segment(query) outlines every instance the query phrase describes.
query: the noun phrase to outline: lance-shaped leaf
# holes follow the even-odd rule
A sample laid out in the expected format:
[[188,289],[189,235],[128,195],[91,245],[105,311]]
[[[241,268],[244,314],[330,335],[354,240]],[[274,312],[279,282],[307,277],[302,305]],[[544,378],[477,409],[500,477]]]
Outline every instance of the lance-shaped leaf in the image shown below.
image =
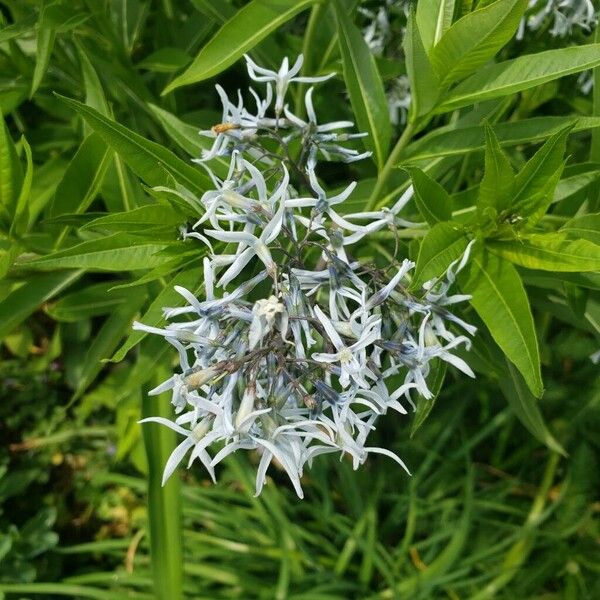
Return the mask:
[[531,269],[561,272],[600,272],[600,246],[585,239],[568,239],[566,234],[556,233],[521,235],[518,240],[506,241],[488,240],[487,245],[494,253],[518,265]]
[[82,275],[84,271],[77,271],[48,273],[35,275],[5,298],[0,303],[0,313],[3,317],[0,321],[0,339],[3,338],[21,323],[43,304],[73,283]]
[[452,200],[450,196],[443,187],[428,175],[418,168],[414,167],[407,169],[411,177],[413,183],[415,194],[415,200],[420,213],[423,217],[430,225],[449,220],[452,215]]
[[91,133],[82,143],[69,165],[57,187],[50,209],[50,217],[56,217],[63,214],[82,213],[87,209],[98,193],[111,158],[112,154],[103,139],[97,133]]
[[545,423],[536,399],[529,390],[522,376],[510,362],[506,360],[506,367],[504,370],[504,374],[499,381],[499,386],[502,392],[507,399],[511,408],[517,417],[530,433],[549,448],[566,456],[566,453],[562,447],[552,435],[548,429]]
[[366,148],[372,152],[378,167],[382,168],[388,153],[391,131],[388,106],[382,81],[376,66],[374,58],[361,33],[349,18],[346,8],[337,0],[334,4],[336,11],[339,45],[342,56],[344,77],[357,123],[359,129],[369,134],[363,141]]
[[16,152],[15,146],[1,114],[0,115],[0,218],[7,230],[15,213],[18,196],[22,185],[23,177],[23,173],[21,165]]
[[432,397],[428,399],[419,394],[416,400],[416,409],[410,430],[411,439],[425,421],[433,408],[441,390],[445,378],[447,367],[447,363],[438,358],[434,358],[431,362],[431,370],[427,380],[428,387],[432,394]]
[[[189,269],[182,271],[172,278],[168,284],[153,300],[143,313],[139,319],[143,324],[154,327],[162,327],[166,324],[163,312],[164,306],[174,307],[183,305],[185,301],[181,295],[175,290],[175,286],[181,286],[194,292],[198,292],[199,278],[199,271],[195,266],[193,269]],[[131,330],[125,341],[110,360],[118,363],[124,359],[128,352],[143,340],[149,334],[140,330]]]
[[430,59],[435,72],[443,84],[448,84],[461,79],[473,73],[492,58],[511,38],[516,30],[529,0],[498,0],[482,8],[468,13],[451,26],[434,47],[430,55]]
[[486,208],[493,208],[497,214],[507,209],[512,200],[515,183],[515,176],[509,160],[501,148],[497,138],[492,128],[487,123],[485,127],[486,143],[484,176],[481,183],[477,203],[477,210],[481,219]]
[[427,114],[435,107],[439,97],[439,81],[433,70],[425,50],[415,18],[412,10],[408,18],[406,31],[403,42],[406,59],[407,74],[409,79],[411,94],[411,103],[409,111],[409,119],[412,123],[419,117]]
[[190,66],[166,87],[162,94],[168,93],[179,87],[199,82],[214,76],[226,69],[245,53],[253,48],[268,35],[297,14],[310,6],[316,0],[272,0],[268,2],[261,0],[253,0],[237,12],[231,19],[227,21],[209,42],[203,47]]
[[545,51],[539,53],[521,56],[511,60],[484,67],[455,87],[435,110],[440,113],[487,100],[513,94],[571,74],[595,67],[600,65],[600,43]]
[[600,245],[600,213],[594,213],[573,218],[561,227],[560,231],[565,233],[570,238],[581,238],[592,242],[596,244]]
[[[462,127],[446,126],[434,130],[407,146],[403,155],[403,162],[413,162],[447,156],[462,156],[467,153],[484,150],[486,139],[484,126],[476,126]],[[535,117],[525,120],[494,124],[494,132],[501,146],[506,147],[543,141],[572,124],[574,132],[600,128],[600,117]]]
[[104,116],[92,108],[74,100],[59,96],[58,97],[81,115],[86,121],[141,179],[151,186],[158,186],[165,185],[171,187],[173,179],[196,193],[200,193],[210,188],[212,184],[207,176],[198,169],[185,162],[163,146],[154,142],[147,140],[129,129]]
[[564,168],[563,157],[565,150],[567,137],[573,126],[568,126],[548,139],[544,145],[540,148],[515,177],[514,192],[509,210],[520,218],[526,219],[527,226],[531,227],[545,214],[552,201],[555,189]]
[[417,3],[416,14],[416,23],[418,27],[425,52],[429,55],[433,46],[439,42],[443,35],[450,27],[452,23],[455,7],[455,0],[429,0],[431,1]]
[[519,370],[536,398],[542,395],[543,389],[540,366],[540,360],[536,333],[529,303],[521,278],[512,264],[488,252],[474,252],[471,257],[468,270],[462,272],[459,277],[462,289],[467,293],[472,295],[471,303],[489,330],[492,336],[508,358]]
[[452,262],[463,255],[468,244],[468,240],[463,229],[452,222],[441,222],[434,225],[422,240],[418,256],[414,278],[411,288],[418,288],[426,281],[441,276]]
[[146,238],[138,238],[122,233],[118,233],[113,235],[98,239],[86,241],[59,252],[55,252],[23,264],[29,268],[44,270],[60,268],[66,268],[77,269],[81,268],[105,271],[124,271],[153,268],[169,259],[165,256],[156,254],[169,244],[157,242]]

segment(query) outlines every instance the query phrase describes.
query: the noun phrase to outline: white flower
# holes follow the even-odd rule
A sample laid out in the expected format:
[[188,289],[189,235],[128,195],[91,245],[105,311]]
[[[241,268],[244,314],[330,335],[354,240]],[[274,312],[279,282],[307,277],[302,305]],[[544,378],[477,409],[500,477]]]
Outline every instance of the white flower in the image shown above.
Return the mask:
[[288,58],[285,57],[278,72],[274,71],[258,66],[248,55],[244,55],[247,62],[247,67],[249,75],[254,81],[261,82],[273,82],[275,86],[276,99],[275,104],[275,112],[278,117],[283,109],[288,86],[293,82],[300,83],[314,83],[326,81],[336,74],[333,73],[326,76],[316,77],[297,76],[303,65],[303,55],[300,54],[292,67],[290,69]]
[[381,321],[376,317],[370,320],[363,330],[358,341],[349,346],[345,345],[335,328],[329,319],[318,306],[315,306],[315,314],[323,326],[328,337],[338,351],[334,353],[313,353],[312,358],[318,362],[331,363],[339,362],[341,370],[340,383],[345,389],[353,381],[359,386],[367,388],[369,385],[362,375],[368,371],[366,364],[364,349],[380,337],[379,328]]
[[284,305],[278,301],[277,297],[271,296],[267,299],[260,299],[254,305],[252,312],[252,320],[249,331],[249,350],[254,349],[268,333],[272,331],[274,327],[278,327],[281,333],[282,338],[285,338],[285,334],[287,329],[288,317]]

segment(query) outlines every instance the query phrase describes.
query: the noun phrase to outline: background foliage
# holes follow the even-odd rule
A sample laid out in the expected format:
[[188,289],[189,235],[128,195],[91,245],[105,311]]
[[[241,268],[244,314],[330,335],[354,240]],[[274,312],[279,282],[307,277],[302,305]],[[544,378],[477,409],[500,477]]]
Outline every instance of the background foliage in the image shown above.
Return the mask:
[[[77,0],[73,1],[4,0],[0,2],[0,210],[0,396],[0,592],[11,598],[289,598],[310,600],[356,598],[594,598],[600,596],[599,497],[600,390],[596,367],[590,360],[600,337],[599,267],[600,85],[587,96],[577,88],[578,74],[592,68],[600,81],[600,45],[582,31],[562,40],[548,37],[547,27],[516,41],[514,35],[528,4],[520,0],[419,2],[401,23],[406,35],[392,39],[390,54],[373,57],[361,33],[366,17],[354,1]],[[179,229],[197,215],[190,206],[159,188],[179,184],[197,196],[211,185],[203,171],[189,162],[208,142],[196,134],[221,120],[213,82],[233,91],[246,76],[238,60],[245,51],[272,69],[286,56],[305,52],[305,74],[338,73],[314,98],[325,119],[354,119],[374,160],[349,166],[331,165],[324,176],[332,186],[360,180],[346,211],[389,205],[412,181],[417,195],[409,217],[427,224],[401,240],[399,252],[417,259],[417,284],[442,272],[476,237],[476,253],[460,286],[473,296],[469,318],[481,325],[470,360],[479,375],[475,383],[440,375],[438,400],[420,403],[411,421],[395,418],[376,433],[413,468],[412,479],[374,458],[355,474],[345,462],[322,460],[304,484],[307,499],[299,503],[282,479],[254,499],[251,464],[232,456],[214,487],[195,469],[160,489],[160,471],[173,443],[170,433],[139,430],[139,417],[170,410],[166,399],[146,398],[145,391],[170,368],[172,357],[161,342],[129,329],[134,317],[150,325],[162,322],[161,307],[177,304],[176,284],[200,291],[202,255],[192,240],[179,240]],[[407,74],[413,99],[405,125],[392,124],[385,97],[390,81]],[[381,261],[395,249],[394,239],[384,233],[366,251]]]

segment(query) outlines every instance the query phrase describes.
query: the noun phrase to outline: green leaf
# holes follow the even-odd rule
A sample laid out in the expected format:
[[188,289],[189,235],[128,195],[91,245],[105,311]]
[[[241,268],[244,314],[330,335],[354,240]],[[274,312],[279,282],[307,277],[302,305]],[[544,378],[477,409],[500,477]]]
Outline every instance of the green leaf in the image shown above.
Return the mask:
[[382,168],[388,153],[391,136],[391,126],[389,118],[389,111],[382,81],[376,66],[374,58],[361,33],[350,19],[345,8],[340,1],[336,0],[335,5],[338,30],[338,39],[343,61],[343,69],[344,77],[359,130],[368,132],[368,136],[363,141],[367,149],[373,152],[374,159],[379,168]]
[[427,222],[432,226],[437,223],[450,220],[452,215],[452,199],[445,189],[428,175],[416,167],[407,168],[413,183],[415,194],[415,200],[420,213]]
[[192,63],[184,73],[174,79],[163,91],[163,95],[168,93],[179,87],[199,82],[214,76],[225,70],[244,54],[253,48],[268,35],[297,14],[310,6],[316,0],[253,0],[238,11],[231,19],[227,21],[215,35],[201,50]]
[[569,126],[554,135],[540,148],[515,177],[514,192],[509,210],[526,221],[527,226],[531,227],[545,214],[552,201],[555,189],[564,168],[563,158],[565,150],[567,137],[573,127]]
[[585,239],[569,240],[565,234],[557,233],[522,235],[518,240],[510,241],[502,241],[488,240],[487,245],[494,253],[518,265],[526,268],[559,272],[595,272],[600,271],[600,246]]
[[600,245],[600,213],[594,213],[573,218],[561,227],[560,231],[566,233],[569,238],[581,238]]
[[452,262],[461,257],[465,252],[468,242],[464,230],[451,222],[442,222],[434,224],[423,240],[420,247],[413,282],[410,288],[418,288],[426,281],[441,276]]
[[0,313],[2,317],[0,321],[0,340],[13,330],[44,303],[59,293],[81,277],[83,270],[72,272],[61,272],[37,275],[33,276],[25,283],[10,293],[5,299],[0,302]]
[[109,358],[122,338],[127,334],[132,321],[145,299],[146,295],[146,288],[136,288],[129,291],[127,301],[121,304],[113,310],[94,337],[81,362],[81,367],[77,374],[77,384],[74,398],[79,399],[103,368],[102,360]]
[[416,409],[414,417],[411,424],[410,433],[411,439],[416,432],[426,420],[434,406],[443,384],[447,369],[447,363],[438,358],[434,358],[430,363],[431,369],[427,379],[427,385],[433,396],[427,399],[419,394],[416,400]]
[[22,167],[18,158],[15,146],[1,114],[0,115],[0,219],[8,230],[16,209],[17,200],[23,179]]
[[522,376],[509,361],[506,361],[506,375],[499,379],[499,386],[508,401],[511,408],[517,417],[530,433],[549,448],[565,456],[566,452],[549,431],[546,426],[538,406],[537,399],[532,395],[525,382]]
[[439,42],[443,35],[450,27],[452,23],[455,7],[455,0],[431,0],[426,2],[421,1],[417,3],[416,14],[416,20],[424,48],[427,55],[429,55],[433,47]]
[[150,186],[172,185],[171,178],[196,193],[201,193],[212,186],[210,179],[199,170],[188,164],[161,145],[146,139],[112,120],[105,117],[95,110],[79,102],[61,96],[57,96],[64,102],[85,118],[88,123],[123,160],[132,170]]
[[600,43],[544,51],[540,53],[521,56],[511,60],[484,67],[454,88],[442,103],[436,107],[436,112],[441,113],[487,100],[513,94],[562,77],[600,65]]
[[481,219],[486,207],[491,207],[498,213],[504,211],[512,200],[515,183],[515,176],[509,160],[501,148],[497,138],[492,128],[486,123],[485,127],[486,143],[484,176],[481,183],[477,203],[477,209]]
[[57,187],[50,209],[50,217],[56,217],[63,214],[82,213],[87,209],[98,193],[112,156],[106,143],[98,134],[93,133],[85,139],[72,159],[60,182]]
[[137,238],[122,233],[118,233],[113,235],[95,240],[86,241],[62,251],[56,252],[40,258],[23,263],[23,266],[40,270],[62,268],[78,269],[80,268],[104,271],[125,271],[151,268],[166,261],[166,257],[156,254],[167,246],[167,243],[158,243],[151,240]]
[[136,232],[143,232],[154,227],[169,227],[175,229],[185,221],[184,217],[170,206],[158,205],[147,205],[133,210],[117,213],[108,214],[104,216],[97,218],[85,224],[81,229],[106,229],[111,231]]
[[47,20],[47,9],[44,5],[40,12],[37,34],[37,40],[35,56],[36,56],[36,62],[32,79],[30,94],[31,99],[37,90],[48,67],[54,45],[55,37],[55,30],[51,23]]
[[190,62],[191,58],[184,50],[174,47],[163,47],[146,57],[136,65],[136,68],[162,73],[171,73],[184,67]]
[[472,296],[471,303],[504,353],[519,370],[536,398],[542,395],[543,389],[540,366],[540,360],[536,333],[529,303],[523,284],[514,266],[510,263],[488,252],[482,254],[474,252],[471,257],[468,270],[459,274],[459,280],[464,291]]
[[96,110],[102,115],[106,117],[110,116],[110,111],[101,82],[84,48],[81,44],[77,43],[76,46],[78,51],[82,72],[84,87],[86,95],[85,100],[85,104]]
[[[407,146],[403,158],[403,162],[412,162],[447,156],[462,156],[469,152],[484,150],[486,138],[484,126],[459,127],[447,126],[434,130]],[[583,131],[600,127],[600,117],[536,117],[530,119],[494,124],[493,128],[499,142],[502,147],[539,142],[562,130],[569,125],[573,126],[573,132]]]
[[407,74],[409,79],[411,94],[411,102],[409,112],[409,120],[413,122],[434,109],[439,97],[439,80],[435,74],[425,51],[415,19],[414,12],[411,11],[408,18],[406,31],[403,42],[406,59]]
[[64,295],[56,302],[45,307],[45,311],[54,319],[65,322],[73,322],[110,313],[128,299],[128,292],[110,290],[115,284],[114,280],[90,285],[74,292]]
[[17,200],[15,210],[15,216],[11,228],[11,233],[21,233],[26,229],[29,218],[29,203],[33,178],[33,161],[31,148],[25,137],[22,137],[22,142],[26,158],[26,169],[19,194]]
[[[199,269],[195,268],[179,272],[154,299],[150,305],[139,319],[145,325],[156,327],[164,326],[165,318],[164,320],[163,309],[166,306],[174,307],[183,305],[185,301],[182,297],[173,287],[179,285],[196,293],[199,281]],[[143,331],[134,331],[132,330],[123,344],[114,355],[110,361],[119,362],[124,359],[128,352],[143,340],[148,334]]]
[[473,73],[492,58],[511,38],[516,31],[524,11],[529,0],[498,0],[485,7],[469,13],[452,25],[433,48],[429,58],[436,73],[443,85],[459,80]]

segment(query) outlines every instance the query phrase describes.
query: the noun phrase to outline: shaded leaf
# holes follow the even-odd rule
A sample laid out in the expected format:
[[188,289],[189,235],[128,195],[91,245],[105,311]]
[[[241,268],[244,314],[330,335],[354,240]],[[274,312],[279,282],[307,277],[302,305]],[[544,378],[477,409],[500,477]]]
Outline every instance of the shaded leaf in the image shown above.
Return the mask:
[[420,213],[423,217],[430,225],[449,220],[452,215],[452,199],[445,189],[428,175],[416,167],[406,169],[410,174],[413,183],[415,194],[415,200]]
[[387,156],[391,135],[391,128],[388,105],[383,86],[374,58],[361,33],[350,19],[345,8],[340,1],[336,0],[335,4],[338,29],[338,38],[343,61],[343,69],[344,77],[359,130],[368,132],[368,136],[362,140],[366,148],[372,151],[376,163],[381,170]]
[[471,303],[504,353],[516,366],[524,377],[527,384],[536,397],[542,396],[543,388],[540,366],[540,360],[536,333],[529,303],[523,284],[514,266],[510,263],[490,253],[474,253],[471,257],[468,269],[459,275],[459,280],[464,291],[472,296]]

